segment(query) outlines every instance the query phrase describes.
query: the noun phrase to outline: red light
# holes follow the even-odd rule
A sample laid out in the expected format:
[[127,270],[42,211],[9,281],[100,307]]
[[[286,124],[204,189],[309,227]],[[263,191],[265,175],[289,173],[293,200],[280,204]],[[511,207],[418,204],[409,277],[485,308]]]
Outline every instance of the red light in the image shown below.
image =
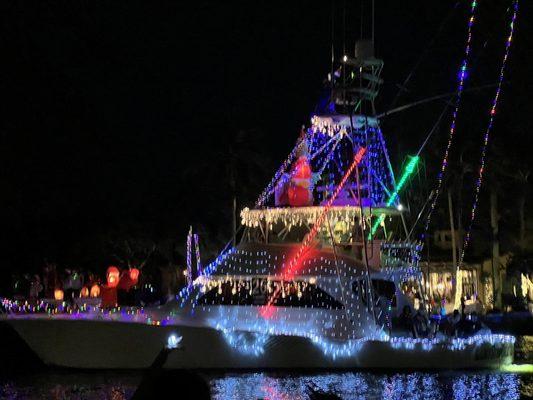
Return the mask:
[[138,279],[140,271],[136,268],[131,268],[129,272],[130,278],[132,281],[136,283]]
[[[293,280],[297,273],[301,267],[301,258],[310,249],[310,244],[317,234],[320,227],[324,221],[330,208],[344,186],[347,180],[352,173],[356,166],[360,163],[366,152],[366,147],[360,147],[354,158],[354,159],[334,192],[326,204],[321,214],[315,222],[311,230],[306,236],[297,252],[287,265],[286,269],[282,274],[282,279],[288,281]],[[273,313],[273,309],[272,305],[279,294],[280,291],[278,287],[274,292],[269,299],[266,306],[260,310],[260,315],[267,319],[272,317]]]
[[119,282],[120,273],[118,268],[114,266],[110,266],[107,270],[107,283],[109,287],[113,288],[117,286]]

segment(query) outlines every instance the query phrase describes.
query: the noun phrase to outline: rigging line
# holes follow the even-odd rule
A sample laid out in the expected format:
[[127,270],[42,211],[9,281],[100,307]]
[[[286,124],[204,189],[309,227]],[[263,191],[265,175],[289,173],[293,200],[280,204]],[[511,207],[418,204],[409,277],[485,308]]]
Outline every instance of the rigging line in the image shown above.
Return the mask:
[[[447,95],[445,94],[432,97],[418,101],[396,108],[392,109],[377,116],[378,118],[386,116],[404,110],[404,109],[412,107],[441,98],[452,96],[457,94],[457,92],[452,92]],[[491,31],[488,35],[487,39],[485,40],[481,49],[473,60],[471,69],[469,70],[473,70],[476,62],[478,62],[481,57],[482,53],[486,50],[488,44],[492,39],[495,35],[495,31]],[[496,87],[499,84],[497,83],[483,85],[466,89],[463,90],[463,93],[474,91],[482,90],[488,88]],[[394,107],[395,101],[394,100],[390,107]],[[399,96],[400,92],[396,95]]]
[[322,152],[326,147],[330,145],[333,140],[337,139],[337,136],[341,135],[342,138],[342,136],[340,132],[333,136],[323,145],[310,156],[310,160],[312,160]]
[[[334,139],[339,136],[334,144],[332,148],[326,156],[324,162],[317,175],[321,176],[324,170],[331,159],[332,154],[338,144],[342,139],[342,135],[337,134],[329,140],[327,144],[328,144]],[[287,181],[292,179],[292,177],[299,171],[296,169],[292,170],[287,178],[286,177]],[[275,185],[266,195],[266,198],[268,198],[275,193],[276,187]],[[315,157],[318,152],[317,150],[309,159],[311,162]],[[321,151],[326,146],[324,145],[319,151]]]
[[444,175],[446,171],[450,149],[453,142],[456,126],[457,118],[461,103],[463,89],[468,75],[468,66],[470,59],[472,36],[472,32],[476,13],[477,1],[473,0],[471,4],[470,19],[469,17],[467,35],[464,53],[464,57],[458,72],[458,86],[455,104],[449,131],[447,144],[443,159],[442,159],[440,171],[437,178],[437,186],[435,190],[435,195],[430,208],[422,236],[425,237],[428,231],[431,220],[432,213],[436,206],[442,185]]
[[340,142],[341,140],[341,138],[339,138],[334,144],[327,156],[325,158],[324,163],[317,174],[320,177],[324,171],[327,165],[331,160],[335,161],[334,158],[333,153]]
[[[449,97],[455,96],[459,93],[457,91],[447,93],[433,96],[400,106],[396,108],[391,109],[376,116],[376,118],[383,118],[388,116],[405,110],[420,105],[434,101]],[[478,91],[490,88],[496,87],[499,83],[491,83],[493,84],[488,84],[470,88],[466,89],[463,89],[463,93],[472,92]]]
[[448,108],[451,104],[447,103],[440,114],[437,120],[428,134],[416,154],[416,156],[420,156],[421,153],[425,147],[431,137],[436,130],[443,118],[445,114],[446,115]]
[[458,265],[458,269],[462,265],[465,253],[470,241],[472,227],[475,219],[476,211],[479,201],[479,195],[483,180],[486,159],[486,155],[491,132],[494,122],[496,111],[498,104],[505,75],[506,66],[510,52],[518,11],[519,1],[515,0],[513,2],[513,11],[510,24],[509,34],[506,41],[505,51],[500,70],[500,74],[498,84],[489,113],[490,117],[483,139],[483,143],[481,149],[480,167],[478,173],[478,177],[475,183],[474,196],[468,229],[464,238],[463,245]]
[[429,195],[424,204],[422,208],[418,214],[416,219],[412,226],[410,231],[409,232],[409,236],[411,236],[417,224],[420,219],[426,208],[426,207],[433,197],[434,192],[432,191]]
[[461,2],[457,1],[452,9],[448,13],[445,17],[441,22],[437,31],[420,56],[407,76],[403,82],[400,86],[397,93],[392,102],[390,107],[392,108],[395,106],[402,94],[406,89],[406,87],[421,64],[423,60],[427,55],[442,32],[445,26],[451,18]]

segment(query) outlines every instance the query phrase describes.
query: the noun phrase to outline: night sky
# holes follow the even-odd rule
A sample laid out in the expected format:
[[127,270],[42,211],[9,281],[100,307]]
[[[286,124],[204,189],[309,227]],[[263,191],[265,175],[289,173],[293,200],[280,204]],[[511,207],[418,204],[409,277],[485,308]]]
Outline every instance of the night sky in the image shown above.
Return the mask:
[[[291,148],[303,123],[307,125],[330,65],[331,27],[331,2],[227,2],[155,3],[134,1],[43,1],[35,2],[6,1],[0,2],[0,90],[3,100],[0,128],[0,198],[2,276],[9,276],[10,271],[40,270],[44,260],[102,270],[113,260],[107,250],[109,241],[130,237],[175,241],[178,254],[184,243],[188,225],[192,223],[208,243],[218,244],[229,238],[232,194],[229,164],[235,166],[239,207],[251,204]],[[376,54],[385,60],[384,83],[377,112],[430,96],[454,91],[458,67],[463,52],[469,1],[377,1],[375,27]],[[493,130],[499,158],[528,161],[532,103],[531,5],[523,0],[509,66],[508,82],[503,88],[502,107]],[[470,87],[496,83],[507,31],[509,1],[481,0],[475,33]],[[385,118],[382,124],[396,171],[407,154],[414,154],[446,104],[441,100]],[[458,147],[471,143],[465,157],[475,163],[493,89],[466,94]],[[425,169],[409,189],[423,197],[434,183],[434,171],[443,151],[450,117],[446,117],[423,153]],[[347,49],[352,49],[360,31],[360,1],[346,2],[346,26],[343,30],[343,1],[335,2],[335,43],[337,57],[342,53],[344,36]],[[369,1],[363,3],[365,37],[370,33]],[[417,64],[412,77],[397,100],[398,87]]]

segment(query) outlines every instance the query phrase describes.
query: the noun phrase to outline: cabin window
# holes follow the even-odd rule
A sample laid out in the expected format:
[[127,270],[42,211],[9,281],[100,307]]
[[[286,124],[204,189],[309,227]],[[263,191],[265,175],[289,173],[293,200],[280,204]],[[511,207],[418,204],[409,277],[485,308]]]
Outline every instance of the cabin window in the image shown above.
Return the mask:
[[[376,279],[372,279],[373,297],[375,301],[381,296],[386,298],[390,301],[392,307],[396,307],[397,301],[395,293],[396,287],[394,282],[386,280]],[[364,304],[367,304],[367,283],[366,279],[362,280],[358,280],[354,281],[352,285],[352,289],[356,296],[360,296]]]
[[396,297],[395,293],[396,289],[394,282],[386,280],[372,279],[373,288],[376,299],[380,296],[387,298],[391,303],[391,307],[396,307]]
[[[266,305],[275,290],[280,287],[281,281],[271,281],[268,285],[266,279],[255,278],[244,283],[224,282],[208,291],[198,299],[198,304],[209,305],[250,305],[261,306]],[[314,284],[310,284],[306,282],[283,282],[283,289],[280,289],[279,294],[271,306],[280,307],[314,308],[327,309],[344,309],[343,305]]]

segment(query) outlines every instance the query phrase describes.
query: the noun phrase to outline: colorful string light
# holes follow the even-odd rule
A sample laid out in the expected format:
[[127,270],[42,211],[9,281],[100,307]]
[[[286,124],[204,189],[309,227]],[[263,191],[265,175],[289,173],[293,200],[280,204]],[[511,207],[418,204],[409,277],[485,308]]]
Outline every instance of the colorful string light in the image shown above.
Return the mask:
[[472,33],[475,17],[477,5],[477,1],[473,0],[471,4],[470,19],[469,17],[466,45],[465,48],[464,57],[458,73],[458,83],[455,106],[449,131],[448,140],[441,166],[437,179],[437,186],[435,192],[427,217],[422,239],[424,238],[428,231],[432,215],[437,203],[441,189],[444,175],[448,164],[448,157],[453,142],[456,126],[457,118],[460,106],[465,82],[468,77],[468,67],[471,49]]
[[518,0],[514,0],[513,5],[513,12],[511,18],[509,34],[506,41],[505,51],[500,70],[500,73],[497,87],[489,113],[489,121],[483,139],[483,143],[481,149],[481,153],[480,166],[477,179],[475,183],[474,198],[471,210],[469,225],[465,235],[461,255],[459,261],[459,265],[461,265],[463,261],[465,253],[470,241],[472,227],[474,222],[479,201],[479,195],[483,180],[485,168],[486,156],[490,134],[494,123],[494,119],[505,75],[505,71],[507,62],[510,52],[515,25],[518,13],[519,2]]
[[198,234],[194,234],[195,250],[196,257],[197,273],[198,276],[202,275],[202,268],[200,255],[199,238]]
[[[355,155],[353,160],[350,166],[334,192],[324,207],[322,213],[315,222],[312,229],[310,231],[305,237],[297,252],[288,264],[283,274],[283,280],[292,280],[296,274],[299,266],[299,262],[301,258],[310,247],[310,244],[317,234],[320,227],[324,221],[330,208],[345,184],[347,180],[362,160],[366,152],[366,148],[361,147]],[[272,305],[279,294],[280,289],[278,287],[267,303],[267,306],[261,311],[261,315],[265,317],[272,315]]]
[[[418,155],[410,159],[397,186],[387,156],[384,164],[379,145],[386,151],[379,127],[366,129],[367,118],[363,117],[365,129],[356,131],[341,124],[330,127],[324,125],[325,134],[330,135],[325,143],[317,140],[309,134],[298,142],[257,201],[256,207],[262,207],[293,160],[303,142],[321,147],[312,155],[322,155],[316,164],[325,166],[317,169],[322,174],[332,157],[337,170],[329,174],[328,192],[332,194],[324,206],[281,209],[242,210],[243,224],[252,227],[262,217],[265,222],[273,215],[283,216],[283,223],[289,232],[294,219],[310,215],[313,225],[294,255],[287,253],[289,263],[285,263],[285,254],[273,252],[261,247],[249,249],[245,246],[223,250],[215,261],[204,268],[201,267],[198,235],[189,230],[187,241],[187,260],[188,284],[177,297],[182,308],[189,298],[194,298],[189,304],[205,312],[203,319],[187,320],[186,310],[176,310],[173,306],[130,310],[115,309],[107,311],[97,307],[93,316],[85,304],[81,310],[69,309],[65,302],[55,306],[12,305],[23,310],[43,310],[56,314],[78,312],[73,318],[131,322],[144,322],[151,325],[185,326],[192,321],[194,326],[217,329],[229,345],[228,351],[260,357],[268,350],[271,337],[279,335],[307,338],[328,357],[354,357],[365,346],[373,346],[379,340],[378,346],[393,351],[435,351],[435,356],[441,356],[445,350],[461,351],[468,346],[495,345],[514,343],[514,337],[501,335],[478,335],[464,339],[428,339],[392,338],[375,327],[362,296],[353,289],[354,280],[369,276],[358,263],[346,262],[322,251],[315,259],[307,253],[322,224],[338,214],[357,224],[355,213],[358,207],[348,206],[344,208],[332,205],[353,172],[365,156],[368,162],[360,166],[368,178],[369,192],[368,199],[375,204],[390,206],[396,202],[399,194],[418,163]],[[208,289],[230,285],[232,295],[237,295],[239,290],[252,291],[253,280],[267,280],[267,290],[277,277],[276,268],[281,265],[283,269],[278,279],[293,281],[297,275],[306,276],[307,281],[291,282],[301,295],[301,287],[320,284],[325,294],[343,292],[346,286],[350,288],[347,300],[342,303],[343,309],[314,304],[280,305],[289,311],[275,323],[257,317],[258,304],[231,303],[232,307],[218,307],[229,303],[200,302]],[[391,275],[400,272],[405,277],[420,273],[418,262],[421,245],[407,242],[381,244],[381,271]],[[470,50],[471,31],[476,5],[473,1],[465,60],[459,74],[459,88],[461,92],[467,76],[467,60]],[[342,137],[350,135],[349,154],[338,139],[325,157],[320,153],[333,143],[336,134]],[[192,261],[192,243],[194,239],[197,261],[197,276],[193,280]],[[177,347],[183,337],[173,333],[168,339],[169,347]],[[450,137],[440,177],[439,190],[446,165],[451,142]],[[284,281],[266,298],[271,306]],[[459,92],[450,135],[454,134],[460,96]],[[351,160],[353,145],[360,150]],[[353,329],[355,325],[361,326],[362,336]],[[392,177],[392,185],[385,179],[388,172]],[[495,108],[495,103],[491,113],[491,127]],[[360,196],[359,203],[361,209],[364,196]],[[379,220],[370,235],[380,226]],[[483,150],[481,178],[485,154]],[[390,322],[388,312],[384,319]],[[485,148],[488,142],[488,132],[485,141]],[[313,273],[305,274],[306,268]],[[371,176],[379,178],[371,181]]]
[[[350,155],[354,146],[366,148],[365,162],[359,166],[363,199],[370,201],[373,208],[383,206],[395,186],[394,176],[391,169],[383,137],[378,122],[375,118],[358,115],[352,117],[339,115],[335,117],[325,117],[313,116],[312,124],[308,131],[308,144],[312,154],[316,155],[325,147],[329,149],[312,161],[312,169],[315,177],[319,177],[320,184],[317,198],[317,202],[327,199],[342,177],[351,160]],[[323,162],[324,158],[328,159],[331,155],[330,163]]]
[[[394,192],[392,193],[387,201],[386,206],[389,207],[395,202],[398,196],[400,190],[402,189],[410,175],[413,173],[416,166],[419,160],[419,156],[414,156],[409,158],[410,159],[398,183]],[[381,225],[385,218],[385,214],[381,214],[372,227],[371,231],[368,236],[368,240],[371,240],[379,226]]]
[[[196,279],[205,278],[211,276],[217,269],[220,264],[229,256],[236,250],[232,247],[227,250],[225,248],[214,261],[205,267],[202,271],[202,275]],[[176,296],[176,300],[181,300],[180,307],[184,307],[185,304],[193,290],[194,287],[191,283],[191,285],[184,286]]]
[[192,249],[192,226],[189,231],[187,236],[186,249],[187,274],[186,279],[187,277],[187,286],[191,286],[192,282],[192,253],[191,255]]
[[361,161],[366,153],[366,148],[361,147],[355,155],[351,165],[346,172],[343,178],[330,198],[324,207],[322,213],[315,222],[310,232],[308,233],[298,251],[288,266],[284,274],[284,278],[288,280],[293,279],[297,271],[296,268],[301,257],[309,247],[310,244],[317,234],[320,227],[324,221],[330,208],[332,207],[333,203],[344,186],[347,180]]

